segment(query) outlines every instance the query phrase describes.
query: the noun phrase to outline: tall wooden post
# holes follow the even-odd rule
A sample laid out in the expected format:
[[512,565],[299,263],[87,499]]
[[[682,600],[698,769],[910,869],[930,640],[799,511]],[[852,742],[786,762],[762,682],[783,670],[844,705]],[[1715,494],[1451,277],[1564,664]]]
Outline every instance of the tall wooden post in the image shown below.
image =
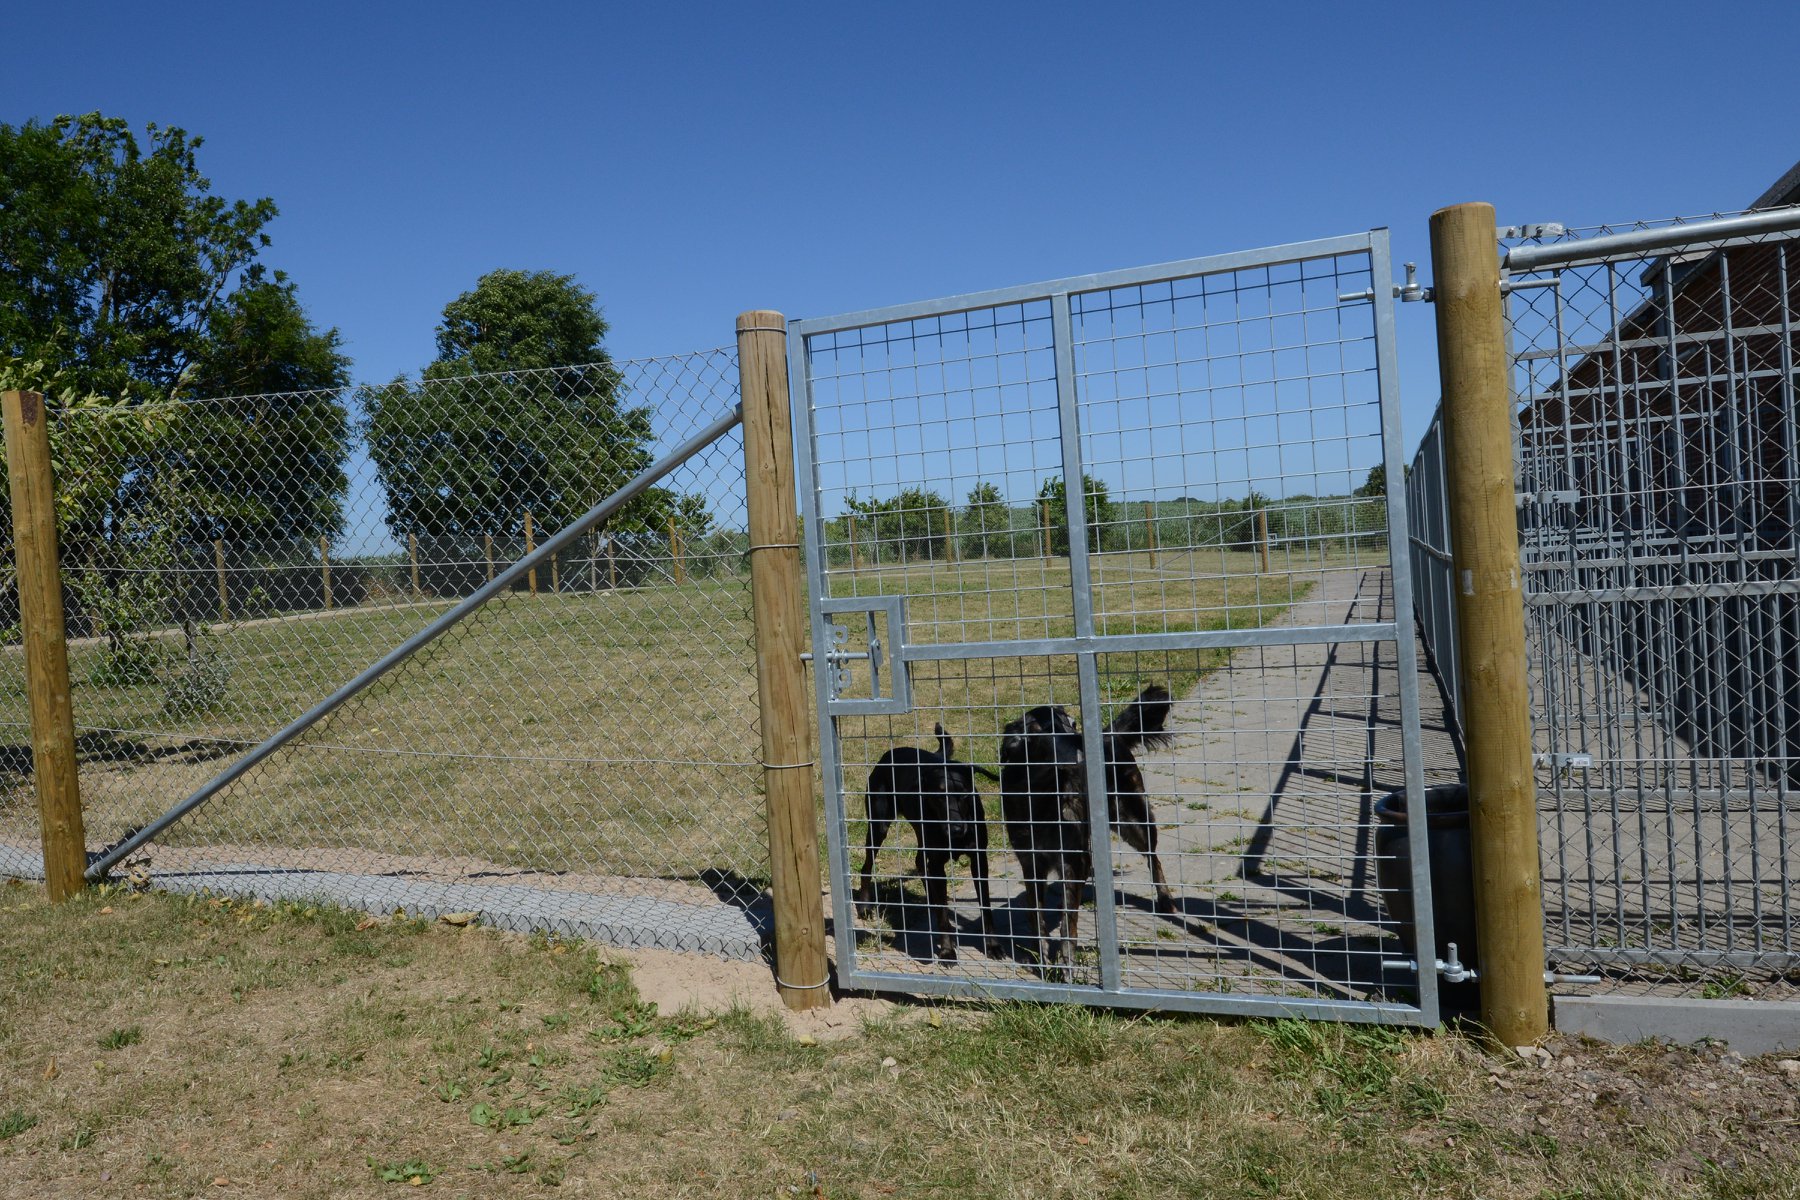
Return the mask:
[[1441,379],[1458,637],[1468,710],[1461,721],[1466,741],[1482,1018],[1492,1035],[1506,1045],[1530,1044],[1548,1033],[1538,827],[1532,757],[1507,353],[1494,213],[1490,204],[1470,203],[1440,209],[1429,220]]
[[590,542],[588,564],[588,590],[592,593],[598,592],[597,570],[600,538],[599,532],[590,532],[589,538]]
[[813,784],[815,766],[811,723],[803,661],[807,619],[804,605],[787,368],[785,319],[777,312],[752,310],[737,317],[753,597],[775,931],[777,987],[786,1005],[796,1010],[830,1005],[818,852],[819,838]]
[[1157,543],[1153,512],[1153,504],[1149,502],[1144,502],[1144,513],[1149,561],[1149,565],[1154,568],[1157,564]]
[[225,558],[222,539],[215,539],[213,543],[219,610],[219,621],[224,622],[230,621],[229,605]]
[[609,587],[615,591],[618,586],[614,537],[609,532],[606,539],[606,549],[608,564]]
[[[525,552],[528,556],[535,548],[533,517],[529,509],[523,513],[523,527],[525,543]],[[528,570],[528,587],[530,595],[536,596],[538,592],[537,572],[535,566]]]
[[679,585],[684,582],[682,555],[679,534],[674,518],[670,517],[668,521],[668,537],[672,559],[672,566],[674,582]]
[[1257,533],[1262,573],[1268,573],[1270,568],[1270,553],[1267,514],[1266,507],[1259,505],[1256,511]]
[[848,538],[850,562],[850,566],[853,576],[859,565],[857,546],[857,528],[856,517],[854,512],[846,515],[848,530]]
[[411,584],[414,602],[422,599],[416,533],[409,531],[408,536],[408,544],[411,573]]
[[947,507],[943,510],[946,534],[946,561],[954,565],[958,560],[958,551],[954,517],[954,509]]
[[322,535],[318,540],[321,559],[323,609],[329,612],[333,607],[333,601],[331,575],[331,566],[329,555],[328,539]]
[[484,544],[484,555],[486,567],[486,579],[491,582],[494,577],[495,573],[492,538],[491,534],[484,534],[483,538]]
[[1050,527],[1049,500],[1040,500],[1040,530],[1044,563],[1048,564],[1052,557]]
[[47,413],[41,394],[8,390],[0,396],[11,492],[21,633],[25,656],[33,765],[47,893],[55,902],[83,889],[86,859],[68,665]]
[[560,573],[559,569],[560,559],[560,554],[553,554],[550,559],[551,578],[550,585],[550,591],[553,596],[560,593]]

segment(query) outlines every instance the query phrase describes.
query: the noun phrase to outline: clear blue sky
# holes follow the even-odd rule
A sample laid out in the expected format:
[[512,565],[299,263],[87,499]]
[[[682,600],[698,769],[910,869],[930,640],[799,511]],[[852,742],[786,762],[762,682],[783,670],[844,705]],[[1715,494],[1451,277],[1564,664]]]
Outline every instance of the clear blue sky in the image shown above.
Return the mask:
[[[0,121],[92,110],[182,126],[207,138],[201,161],[222,196],[272,196],[282,209],[268,259],[294,276],[314,320],[341,330],[361,380],[417,371],[432,355],[432,326],[445,301],[497,266],[571,272],[602,298],[621,357],[675,352],[727,342],[738,310],[765,306],[807,316],[1389,225],[1398,261],[1425,257],[1426,216],[1441,204],[1486,198],[1506,221],[1596,222],[1741,207],[1798,158],[1791,85],[1800,14],[1793,5],[1736,5],[1736,18],[1701,18],[1690,4],[1321,5],[573,4],[95,4],[9,5],[1,19]],[[1410,445],[1437,396],[1428,306],[1402,308],[1402,377]]]

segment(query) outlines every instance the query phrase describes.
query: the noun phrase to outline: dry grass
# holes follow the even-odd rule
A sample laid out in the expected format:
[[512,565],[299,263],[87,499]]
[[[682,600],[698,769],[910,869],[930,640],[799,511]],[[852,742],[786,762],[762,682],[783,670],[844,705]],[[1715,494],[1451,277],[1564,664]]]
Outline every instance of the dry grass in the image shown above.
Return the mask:
[[844,1040],[804,1045],[775,1016],[652,1012],[639,1002],[628,973],[582,946],[316,909],[268,908],[114,892],[51,908],[32,887],[0,892],[0,1193],[22,1196],[362,1196],[409,1189],[447,1196],[1143,1197],[1181,1195],[1273,1197],[1772,1198],[1800,1196],[1800,1158],[1791,1141],[1797,1085],[1768,1062],[1734,1063],[1714,1052],[1570,1047],[1564,1070],[1487,1058],[1468,1042],[1346,1027],[1128,1017],[1073,1008],[894,1009]]
[[[414,855],[464,856],[516,868],[691,879],[712,870],[760,880],[763,838],[749,598],[746,581],[729,575],[686,584],[589,595],[511,595],[490,606],[165,835],[169,844],[401,850]],[[169,714],[162,684],[109,682],[99,642],[74,646],[72,665],[88,828],[97,845],[164,811],[231,760],[428,622],[440,608],[408,605],[221,626],[213,634],[232,674],[225,703],[206,714]],[[1321,568],[1382,557],[1378,547],[1340,547],[1319,558],[1279,555],[1267,573],[1252,554],[1217,550],[1109,555],[1096,559],[1095,603],[1102,633],[1252,627],[1276,618],[1309,592]],[[893,566],[842,580],[842,593],[905,592],[914,636],[927,642],[1073,634],[1067,559]],[[993,763],[999,726],[1027,705],[1076,698],[1071,661],[1016,659],[921,665],[915,672],[916,713],[843,724],[851,782],[889,744],[926,738],[939,719],[963,738],[962,756]],[[1123,700],[1151,678],[1182,690],[1222,658],[1213,651],[1111,657],[1102,672],[1109,699]],[[28,844],[36,840],[23,757],[14,754],[10,786],[0,793],[0,837]],[[23,679],[0,674],[0,721],[24,742]],[[170,655],[179,652],[179,638],[161,639]]]

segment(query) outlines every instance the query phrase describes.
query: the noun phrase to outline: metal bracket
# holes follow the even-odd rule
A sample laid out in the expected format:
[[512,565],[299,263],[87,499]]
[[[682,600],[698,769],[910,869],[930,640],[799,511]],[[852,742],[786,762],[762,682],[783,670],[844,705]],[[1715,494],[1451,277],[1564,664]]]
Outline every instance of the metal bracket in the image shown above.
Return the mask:
[[[1457,943],[1449,943],[1447,947],[1449,958],[1434,960],[1436,972],[1448,983],[1459,983],[1478,979],[1476,969],[1460,962]],[[1406,959],[1388,959],[1381,963],[1381,970],[1417,973],[1419,966],[1416,960]]]
[[1581,498],[1579,491],[1571,489],[1554,490],[1550,489],[1541,489],[1536,492],[1523,492],[1515,494],[1515,507],[1523,507],[1529,504],[1536,504],[1544,506],[1557,505],[1573,506],[1579,503]]
[[1533,763],[1535,767],[1547,767],[1557,771],[1567,771],[1579,769],[1591,769],[1593,764],[1592,755],[1586,752],[1564,752],[1560,753],[1533,753]]
[[1567,232],[1565,224],[1554,222],[1543,222],[1501,227],[1496,231],[1499,238],[1512,240],[1562,236]]

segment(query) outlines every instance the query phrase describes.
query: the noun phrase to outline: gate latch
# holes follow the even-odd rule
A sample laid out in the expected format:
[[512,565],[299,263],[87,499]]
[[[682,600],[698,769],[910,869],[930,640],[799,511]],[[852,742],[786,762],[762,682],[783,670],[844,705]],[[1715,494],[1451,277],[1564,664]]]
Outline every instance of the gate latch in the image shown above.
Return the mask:
[[[820,680],[825,689],[828,708],[835,713],[904,713],[912,711],[909,668],[895,648],[905,646],[905,596],[877,596],[873,597],[836,597],[820,601],[820,610],[827,618],[825,634],[828,641]],[[839,614],[862,614],[866,623],[866,649],[850,649],[852,631],[859,622],[842,623],[829,619]],[[868,663],[867,688],[863,691],[852,663]]]
[[1533,764],[1538,767],[1547,767],[1556,771],[1569,771],[1579,769],[1591,769],[1593,764],[1592,755],[1586,752],[1561,752],[1557,753],[1534,753]]

